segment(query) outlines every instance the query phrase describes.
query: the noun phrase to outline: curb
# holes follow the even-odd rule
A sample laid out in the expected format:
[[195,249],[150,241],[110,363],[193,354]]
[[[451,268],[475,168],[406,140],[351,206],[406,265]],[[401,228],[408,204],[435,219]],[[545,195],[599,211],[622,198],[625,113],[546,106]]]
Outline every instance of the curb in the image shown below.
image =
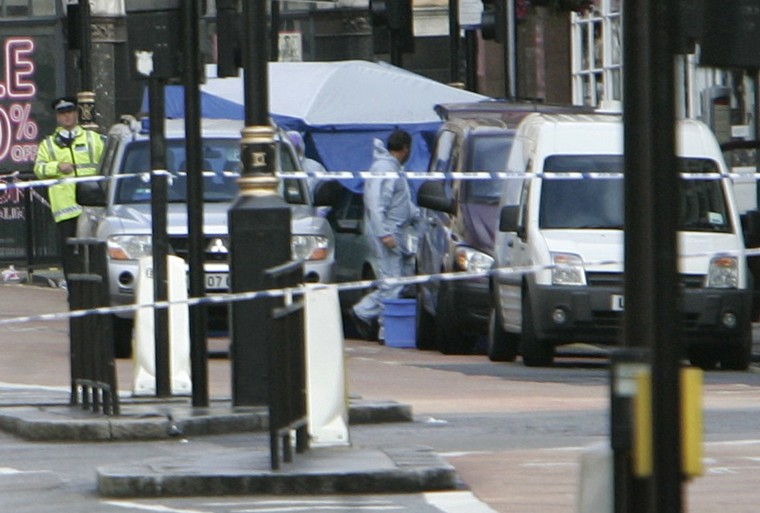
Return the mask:
[[[180,436],[197,436],[240,432],[263,431],[268,429],[268,412],[266,407],[236,408],[220,406],[205,408],[193,408],[184,404],[169,403],[122,404],[122,416],[109,416],[88,412],[77,406],[62,405],[14,406],[0,408],[0,430],[30,441],[119,441],[168,439]],[[352,401],[349,407],[349,425],[394,422],[411,422],[413,418],[411,406],[391,401]]]
[[254,450],[244,452],[228,449],[181,457],[157,459],[136,464],[116,465],[97,469],[98,492],[101,496],[114,497],[204,496],[265,494],[280,495],[367,493],[415,493],[424,491],[447,490],[457,488],[459,481],[456,470],[428,447],[415,447],[384,449],[362,449],[346,447],[324,447],[311,449],[295,455],[292,462],[283,464],[280,470],[269,470],[270,456],[268,451]]

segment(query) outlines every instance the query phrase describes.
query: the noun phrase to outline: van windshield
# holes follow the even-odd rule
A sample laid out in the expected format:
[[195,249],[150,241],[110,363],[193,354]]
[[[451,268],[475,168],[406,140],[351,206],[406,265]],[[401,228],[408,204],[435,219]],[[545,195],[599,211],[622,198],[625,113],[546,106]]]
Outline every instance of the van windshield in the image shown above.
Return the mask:
[[[623,229],[624,196],[623,169],[623,157],[618,155],[561,155],[548,157],[544,164],[544,178],[542,182],[539,226],[545,229]],[[685,231],[732,232],[732,227],[722,184],[716,162],[707,159],[679,158],[680,190],[679,229]]]
[[[204,202],[231,202],[238,194],[238,179],[241,169],[239,139],[203,139],[202,164]],[[116,192],[116,203],[149,203],[151,198],[150,167],[150,149],[148,141],[137,141],[129,143],[124,153],[120,174],[135,175],[118,180]],[[166,143],[167,168],[170,174],[168,185],[168,202],[187,202],[187,165],[185,153],[185,141],[181,139],[169,139]],[[306,191],[298,179],[286,179],[281,181],[279,191],[285,198],[288,203],[307,203]],[[290,153],[286,148],[278,144],[279,153],[277,159],[280,169],[287,171],[293,171],[298,169]]]

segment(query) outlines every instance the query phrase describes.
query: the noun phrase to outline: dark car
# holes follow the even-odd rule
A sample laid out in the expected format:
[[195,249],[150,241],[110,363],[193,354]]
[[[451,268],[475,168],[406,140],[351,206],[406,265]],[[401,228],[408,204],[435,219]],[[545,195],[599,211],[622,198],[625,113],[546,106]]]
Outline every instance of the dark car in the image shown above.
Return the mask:
[[[494,241],[498,220],[498,205],[504,180],[483,175],[472,180],[448,177],[444,180],[428,181],[421,186],[417,198],[419,206],[423,208],[421,233],[417,255],[417,274],[422,275],[436,275],[440,273],[475,272],[488,272],[492,266]],[[490,310],[489,282],[487,277],[450,280],[453,275],[447,274],[441,279],[431,279],[418,285],[416,342],[419,349],[438,349],[444,353],[451,354],[472,352],[477,346],[479,335],[486,335]],[[504,170],[515,132],[504,120],[492,118],[466,119],[450,119],[439,129],[428,172],[461,173],[500,172]]]
[[[424,209],[416,268],[420,275],[446,274],[439,278],[434,278],[418,286],[416,343],[419,349],[438,349],[445,353],[468,353],[478,349],[479,336],[488,334],[492,309],[488,277],[459,279],[451,273],[472,271],[481,272],[489,271],[493,262],[495,235],[498,223],[498,202],[505,181],[485,176],[474,179],[464,179],[454,176],[442,181],[429,181],[420,187],[417,198],[418,204]],[[557,113],[593,113],[590,107],[495,100],[477,102],[441,104],[434,108],[444,123],[438,131],[428,170],[432,172],[459,173],[504,172],[516,128],[522,119],[534,112]]]

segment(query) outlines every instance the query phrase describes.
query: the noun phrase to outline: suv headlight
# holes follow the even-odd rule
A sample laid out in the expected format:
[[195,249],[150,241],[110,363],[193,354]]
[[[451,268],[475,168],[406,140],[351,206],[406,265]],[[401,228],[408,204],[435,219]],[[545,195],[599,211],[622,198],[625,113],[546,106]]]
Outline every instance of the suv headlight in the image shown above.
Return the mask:
[[327,237],[314,235],[291,235],[291,246],[292,258],[295,260],[304,260],[308,261],[323,260],[327,258],[329,254],[330,242]]
[[107,251],[111,259],[116,260],[135,260],[143,257],[152,255],[152,239],[151,235],[116,235],[108,238],[107,243]]
[[455,258],[454,262],[455,270],[459,271],[474,272],[488,272],[491,268],[494,261],[492,257],[481,252],[468,247],[458,247],[455,252]]
[[552,285],[586,285],[585,273],[582,259],[579,255],[567,253],[551,253],[552,261]]
[[707,288],[738,288],[738,261],[736,257],[730,256],[716,256],[711,259],[708,272],[707,283]]

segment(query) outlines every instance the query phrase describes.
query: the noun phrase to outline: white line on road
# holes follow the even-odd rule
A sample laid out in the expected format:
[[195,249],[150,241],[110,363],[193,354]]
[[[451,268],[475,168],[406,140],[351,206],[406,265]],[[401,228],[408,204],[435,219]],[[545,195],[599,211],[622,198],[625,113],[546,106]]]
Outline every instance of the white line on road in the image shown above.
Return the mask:
[[214,512],[192,509],[193,510],[172,508],[161,505],[152,505],[144,504],[128,501],[104,501],[103,503],[108,505],[152,512],[159,513],[212,513]]
[[311,505],[293,506],[271,507],[256,507],[248,509],[239,509],[231,510],[235,513],[268,513],[291,512],[305,511],[305,512],[322,510],[327,511],[336,511],[340,510],[351,511],[393,511],[404,510],[403,506],[395,505],[378,506],[374,505],[342,504],[337,503],[332,505]]
[[461,491],[454,491],[452,492],[436,492],[424,494],[425,500],[431,505],[446,513],[497,513],[486,504],[477,499],[471,492]]

